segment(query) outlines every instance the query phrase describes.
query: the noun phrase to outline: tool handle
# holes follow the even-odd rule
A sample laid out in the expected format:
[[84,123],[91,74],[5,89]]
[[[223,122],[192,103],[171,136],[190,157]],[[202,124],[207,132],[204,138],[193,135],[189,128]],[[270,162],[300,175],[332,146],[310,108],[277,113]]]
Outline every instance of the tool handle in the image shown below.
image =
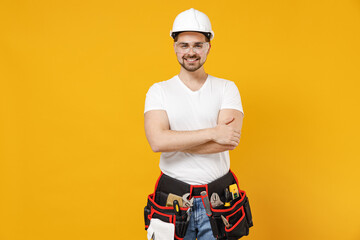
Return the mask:
[[181,216],[180,210],[180,206],[178,200],[174,200],[173,203],[173,207],[176,215]]
[[229,207],[230,206],[231,196],[231,195],[228,188],[225,188],[225,195],[224,193],[226,201],[224,205],[224,206]]
[[202,197],[206,212],[207,215],[210,216],[212,215],[212,211],[211,211],[209,199],[207,195],[207,192],[206,191],[202,191],[201,193]]
[[225,226],[228,228],[231,228],[232,225],[230,224],[229,223],[226,218],[222,215],[221,216],[221,217]]

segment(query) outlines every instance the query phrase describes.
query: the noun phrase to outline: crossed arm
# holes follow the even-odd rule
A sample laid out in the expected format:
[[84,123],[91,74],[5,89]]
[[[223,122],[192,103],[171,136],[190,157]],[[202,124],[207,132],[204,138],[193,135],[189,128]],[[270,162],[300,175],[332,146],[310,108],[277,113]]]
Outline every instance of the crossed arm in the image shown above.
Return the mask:
[[[165,110],[152,110],[145,113],[145,133],[151,147],[154,152],[164,152],[179,151],[200,154],[207,154],[221,152],[228,150],[232,150],[236,148],[236,146],[228,144],[220,144],[214,141],[215,128],[211,128],[189,131],[180,131],[170,130],[169,121]],[[241,132],[243,120],[243,113],[234,109],[223,109],[219,111],[217,124],[226,124],[233,127],[236,131]]]

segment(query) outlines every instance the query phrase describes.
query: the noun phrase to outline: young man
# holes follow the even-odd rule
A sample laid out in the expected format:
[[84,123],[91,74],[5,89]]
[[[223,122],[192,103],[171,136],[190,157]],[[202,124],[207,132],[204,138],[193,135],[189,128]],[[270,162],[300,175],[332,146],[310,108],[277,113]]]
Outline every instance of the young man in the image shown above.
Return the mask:
[[[174,48],[177,59],[181,67],[179,74],[168,80],[156,83],[151,86],[146,95],[144,116],[145,120],[145,133],[153,152],[161,152],[160,163],[160,168],[164,176],[192,186],[202,186],[214,182],[229,173],[230,165],[229,150],[234,150],[239,144],[242,125],[244,115],[239,91],[234,82],[212,76],[206,73],[203,66],[210,51],[211,46],[210,41],[214,36],[209,18],[203,13],[192,8],[179,14],[174,21],[173,28],[170,34],[174,39]],[[207,216],[202,198],[193,193],[192,213],[189,222],[184,240],[204,240],[215,239]]]

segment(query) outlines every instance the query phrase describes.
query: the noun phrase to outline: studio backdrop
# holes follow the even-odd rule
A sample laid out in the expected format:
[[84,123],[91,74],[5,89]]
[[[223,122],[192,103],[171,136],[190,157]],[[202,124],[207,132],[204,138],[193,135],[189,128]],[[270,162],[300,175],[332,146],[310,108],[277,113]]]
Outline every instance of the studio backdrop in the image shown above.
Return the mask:
[[176,15],[190,7],[208,14],[215,34],[204,70],[211,75],[234,81],[239,89],[245,114],[239,147],[230,152],[231,168],[238,177],[240,188],[245,190],[250,201],[254,225],[243,239],[262,240],[317,240],[326,239],[360,240],[359,142],[360,36],[360,2],[356,0],[329,0],[181,1],[104,1],[54,0],[49,1],[1,0],[0,5],[0,240],[93,240],[146,239],[143,210],[149,193],[153,191],[155,182],[160,173],[159,164],[160,153],[153,153],[145,136],[143,115],[146,92],[153,83],[168,80],[180,71],[169,34]]

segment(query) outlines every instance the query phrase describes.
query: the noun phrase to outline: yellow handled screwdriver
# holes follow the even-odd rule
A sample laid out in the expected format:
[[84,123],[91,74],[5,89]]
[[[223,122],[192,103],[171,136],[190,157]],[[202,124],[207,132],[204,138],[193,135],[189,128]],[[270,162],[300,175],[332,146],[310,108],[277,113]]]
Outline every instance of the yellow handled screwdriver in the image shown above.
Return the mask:
[[180,210],[180,206],[178,200],[174,200],[173,203],[174,210],[176,215],[181,216]]

